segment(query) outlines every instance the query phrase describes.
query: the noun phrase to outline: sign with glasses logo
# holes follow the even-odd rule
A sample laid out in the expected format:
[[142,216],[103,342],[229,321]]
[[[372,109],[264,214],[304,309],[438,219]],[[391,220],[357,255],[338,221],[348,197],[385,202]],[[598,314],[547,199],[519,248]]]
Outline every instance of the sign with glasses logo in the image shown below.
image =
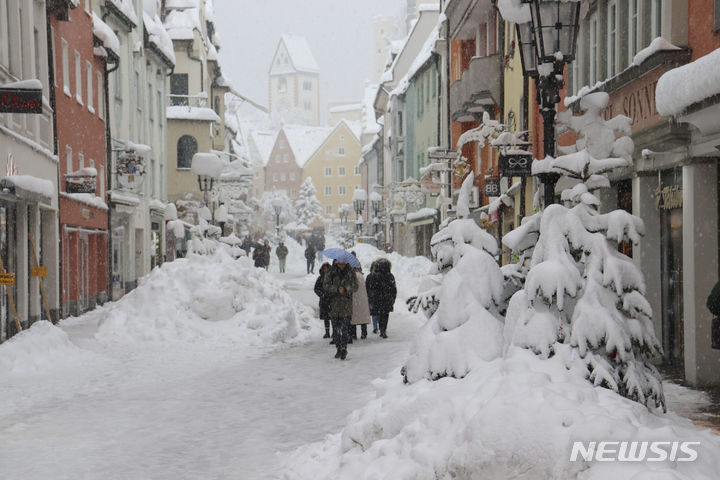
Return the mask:
[[485,197],[496,197],[500,196],[500,179],[496,177],[490,177],[485,179],[484,186]]
[[532,174],[531,170],[532,154],[528,152],[520,150],[516,150],[501,154],[499,158],[500,169],[502,177],[528,177]]

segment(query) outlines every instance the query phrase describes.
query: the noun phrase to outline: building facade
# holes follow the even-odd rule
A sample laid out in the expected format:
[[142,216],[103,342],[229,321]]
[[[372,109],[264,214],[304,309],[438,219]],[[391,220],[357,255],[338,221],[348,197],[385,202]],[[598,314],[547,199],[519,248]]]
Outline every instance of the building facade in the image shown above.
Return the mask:
[[319,68],[305,37],[290,35],[282,35],[271,64],[269,72],[269,110],[271,118],[286,123],[319,126],[321,121],[320,115]]

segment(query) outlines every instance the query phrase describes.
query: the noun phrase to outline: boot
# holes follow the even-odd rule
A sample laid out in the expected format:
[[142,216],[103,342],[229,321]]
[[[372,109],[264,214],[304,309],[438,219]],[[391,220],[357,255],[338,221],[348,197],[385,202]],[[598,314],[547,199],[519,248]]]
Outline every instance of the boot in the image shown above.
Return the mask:
[[343,357],[342,357],[342,353],[344,350],[339,348],[338,347],[335,356],[333,357],[337,359],[340,358],[345,358]]
[[329,330],[326,330],[324,335],[323,338],[325,339],[330,338],[330,335]]
[[385,332],[386,331],[381,331],[380,336],[380,337],[385,339],[388,338]]
[[347,356],[347,349],[343,349],[340,352],[340,356],[338,357],[342,360],[345,360]]

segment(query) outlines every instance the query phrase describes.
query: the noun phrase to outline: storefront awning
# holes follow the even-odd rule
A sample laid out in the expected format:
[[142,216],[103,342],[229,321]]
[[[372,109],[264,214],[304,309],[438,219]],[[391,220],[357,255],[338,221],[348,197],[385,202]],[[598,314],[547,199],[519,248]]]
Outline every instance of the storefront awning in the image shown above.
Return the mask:
[[25,201],[49,204],[52,202],[52,198],[55,194],[55,185],[49,180],[39,178],[28,175],[13,175],[0,179],[0,190],[14,195],[18,198]]

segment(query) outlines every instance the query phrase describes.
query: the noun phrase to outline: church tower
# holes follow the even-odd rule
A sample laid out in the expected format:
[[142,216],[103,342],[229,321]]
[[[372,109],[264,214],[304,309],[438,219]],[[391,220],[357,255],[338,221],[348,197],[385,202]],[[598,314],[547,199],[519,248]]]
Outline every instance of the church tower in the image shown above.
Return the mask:
[[300,36],[288,35],[282,35],[271,64],[269,72],[269,105],[271,118],[292,124],[300,124],[320,126],[320,118],[319,68],[305,38]]

